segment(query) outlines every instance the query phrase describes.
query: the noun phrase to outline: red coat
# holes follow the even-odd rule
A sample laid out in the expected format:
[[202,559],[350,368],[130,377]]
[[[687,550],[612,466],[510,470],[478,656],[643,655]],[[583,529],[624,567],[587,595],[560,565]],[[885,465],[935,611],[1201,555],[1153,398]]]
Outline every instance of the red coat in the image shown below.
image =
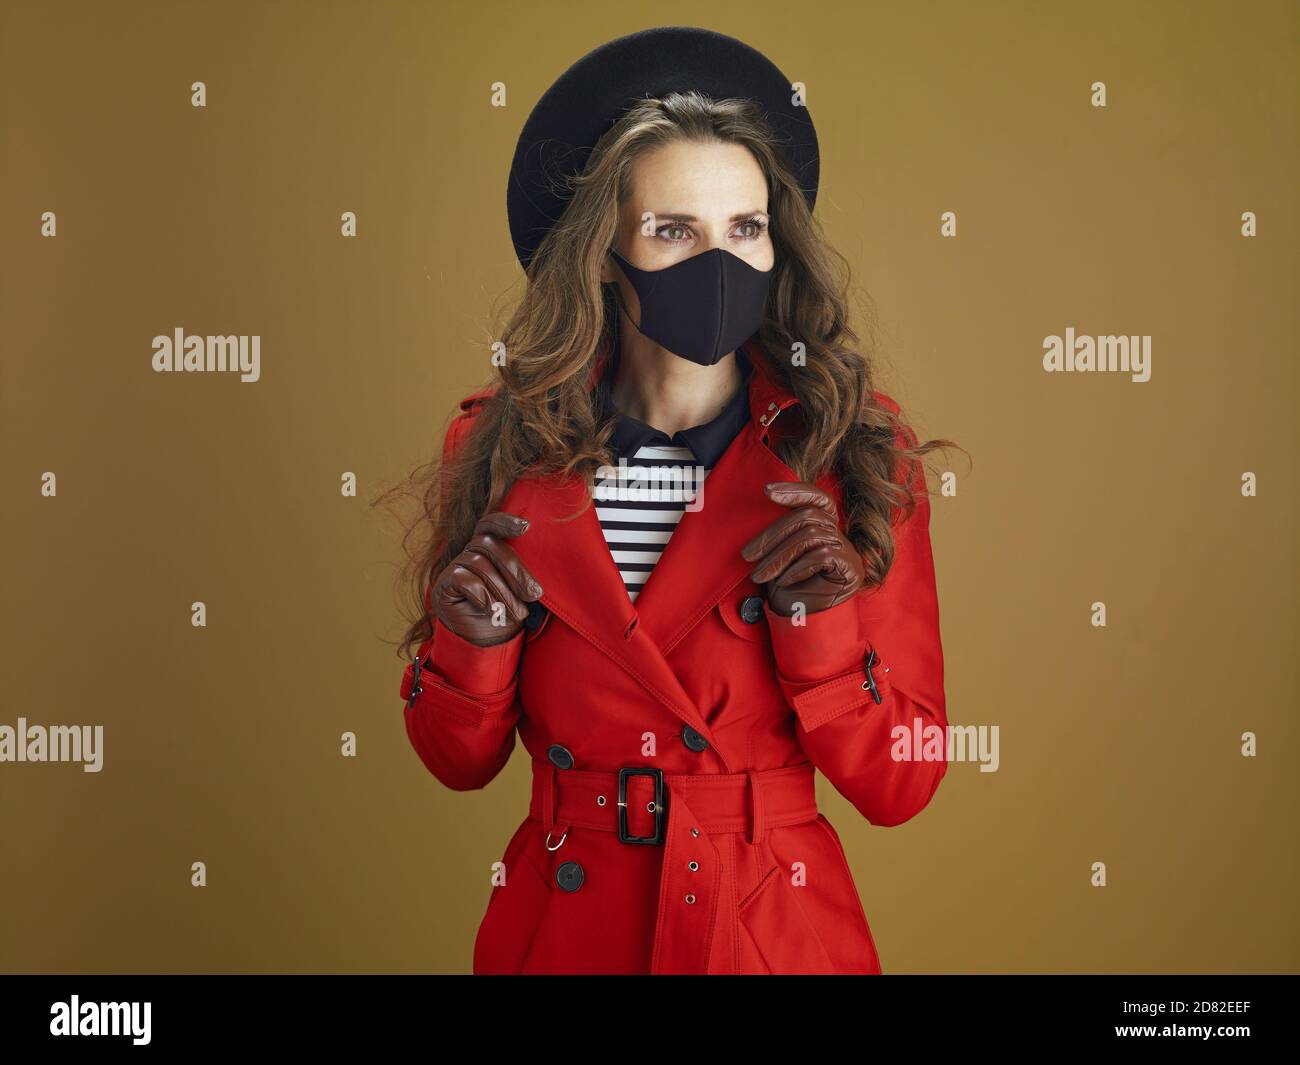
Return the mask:
[[[702,509],[685,513],[635,604],[630,600],[591,506],[575,521],[559,523],[589,496],[578,479],[521,477],[496,509],[529,518],[530,528],[510,543],[544,590],[545,621],[504,644],[480,649],[438,623],[401,681],[408,737],[429,771],[450,789],[485,787],[506,764],[518,736],[534,761],[533,801],[503,853],[505,881],[493,887],[474,947],[474,973],[879,973],[879,959],[838,836],[814,803],[814,766],[872,825],[899,825],[926,807],[945,773],[945,760],[894,760],[893,728],[946,727],[942,657],[927,498],[896,531],[896,559],[884,584],[798,624],[769,610],[739,549],[787,509],[763,496],[764,483],[799,479],[769,446],[784,411],[798,400],[774,380],[761,349],[751,343],[750,420],[704,481]],[[464,437],[484,392],[465,400],[446,441],[448,455]],[[618,829],[619,769],[642,769],[626,777],[625,836],[655,837],[660,843],[625,842]],[[829,476],[818,482],[838,499],[838,484]]]

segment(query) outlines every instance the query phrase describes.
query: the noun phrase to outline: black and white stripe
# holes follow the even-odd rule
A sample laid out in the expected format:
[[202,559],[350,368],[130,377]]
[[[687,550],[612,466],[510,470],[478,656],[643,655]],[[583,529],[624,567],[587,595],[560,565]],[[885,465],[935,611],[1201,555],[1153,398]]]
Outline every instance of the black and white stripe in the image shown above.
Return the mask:
[[[696,497],[709,470],[700,467],[689,448],[667,445],[639,447],[626,461],[628,479],[622,479],[616,468],[594,480],[593,497],[600,526],[631,600],[635,602],[687,508]],[[642,498],[618,498],[622,488],[636,489]],[[655,472],[664,469],[682,470],[679,483],[669,479],[674,475]]]

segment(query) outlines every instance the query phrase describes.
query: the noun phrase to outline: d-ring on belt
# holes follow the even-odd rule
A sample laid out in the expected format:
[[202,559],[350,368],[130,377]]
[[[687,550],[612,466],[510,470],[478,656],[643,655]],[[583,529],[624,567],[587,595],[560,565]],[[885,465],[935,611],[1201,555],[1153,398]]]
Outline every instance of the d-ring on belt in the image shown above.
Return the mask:
[[708,836],[739,832],[749,844],[760,844],[767,830],[814,820],[818,817],[812,764],[807,763],[778,769],[730,774],[665,774],[662,770],[635,766],[613,771],[559,769],[548,760],[534,758],[530,816],[541,822],[547,834],[547,849],[558,850],[572,827],[614,832],[623,843],[664,846],[652,967],[653,973],[702,973],[734,970],[728,959],[716,958],[710,967],[710,952],[721,921],[729,922],[734,953],[736,919],[734,869],[723,875],[721,851]]

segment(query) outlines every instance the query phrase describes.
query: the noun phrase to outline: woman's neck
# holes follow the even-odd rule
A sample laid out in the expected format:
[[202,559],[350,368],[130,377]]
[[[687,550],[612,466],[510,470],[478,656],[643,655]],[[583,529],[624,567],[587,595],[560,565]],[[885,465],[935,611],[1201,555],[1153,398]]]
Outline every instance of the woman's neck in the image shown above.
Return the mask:
[[702,366],[667,351],[633,330],[633,336],[621,335],[617,372],[611,388],[612,402],[622,412],[670,435],[708,422],[720,413],[741,383],[742,375],[733,351],[711,366]]

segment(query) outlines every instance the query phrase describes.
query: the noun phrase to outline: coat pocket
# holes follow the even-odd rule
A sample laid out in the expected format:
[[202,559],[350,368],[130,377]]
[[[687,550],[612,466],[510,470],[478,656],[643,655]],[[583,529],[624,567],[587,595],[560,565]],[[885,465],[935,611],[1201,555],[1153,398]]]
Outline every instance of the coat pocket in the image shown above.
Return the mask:
[[788,871],[778,864],[771,868],[756,887],[739,905],[738,912],[742,935],[747,935],[754,950],[768,974],[832,974],[837,971],[797,895],[801,890],[790,883]]
[[504,859],[506,882],[494,887],[475,940],[473,970],[476,975],[514,975],[520,973],[526,962],[536,930],[550,898],[550,887],[526,851],[530,824],[526,821],[508,847]]

